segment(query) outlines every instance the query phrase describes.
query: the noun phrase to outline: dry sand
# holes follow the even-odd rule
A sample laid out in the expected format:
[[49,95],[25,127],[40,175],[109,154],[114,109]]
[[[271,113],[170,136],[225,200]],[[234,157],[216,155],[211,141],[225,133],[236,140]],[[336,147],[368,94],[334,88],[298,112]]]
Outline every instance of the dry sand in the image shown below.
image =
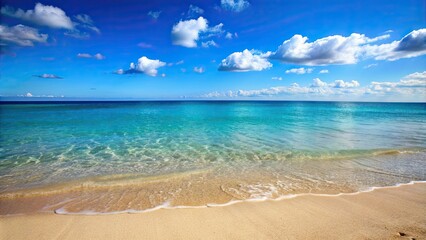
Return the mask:
[[0,217],[0,239],[9,239],[13,240],[26,239],[426,239],[426,183],[417,183],[400,187],[379,189],[371,192],[333,197],[308,195],[279,201],[249,202],[240,203],[224,207],[216,207],[192,209],[164,209],[151,212],[132,214],[98,215],[93,216],[71,215],[40,214],[21,216],[6,216]]

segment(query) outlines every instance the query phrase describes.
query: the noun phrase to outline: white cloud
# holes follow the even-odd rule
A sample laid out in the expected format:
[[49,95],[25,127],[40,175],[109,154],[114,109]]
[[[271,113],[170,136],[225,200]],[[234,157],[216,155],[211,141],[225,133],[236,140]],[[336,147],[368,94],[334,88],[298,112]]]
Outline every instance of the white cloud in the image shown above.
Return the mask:
[[98,60],[102,60],[105,59],[105,56],[101,55],[103,54],[98,53],[94,55],[93,55],[86,53],[79,53],[78,52],[77,57],[82,58],[93,58]]
[[371,45],[371,43],[384,40],[391,36],[388,34],[372,38],[367,37],[363,34],[353,33],[349,36],[345,37],[340,35],[334,35],[318,39],[312,42],[308,42],[308,38],[297,34],[282,43],[275,52],[269,52],[263,56],[272,59],[276,59],[288,63],[312,66],[320,65],[343,64],[354,64],[361,60],[369,59],[394,61],[403,58],[408,58],[420,56],[426,54],[426,29],[419,29],[411,32],[398,41],[377,45]]
[[276,52],[271,55],[271,58],[280,60],[284,62],[308,65],[318,65],[341,64],[352,64],[356,63],[361,53],[363,45],[372,42],[381,40],[390,36],[386,35],[371,39],[362,34],[354,33],[347,37],[336,35],[318,39],[313,42],[307,42],[308,38],[297,34],[288,40],[284,41],[282,45],[279,46]]
[[416,72],[408,75],[404,77],[398,82],[372,82],[370,86],[372,90],[377,91],[387,91],[385,92],[395,91],[399,88],[417,88],[423,92],[426,93],[426,71],[422,72]]
[[355,80],[349,81],[351,82],[346,82],[342,80],[335,80],[335,82],[329,84],[330,87],[339,88],[355,88],[360,86],[359,82]]
[[229,39],[238,38],[238,34],[235,32],[233,35],[231,32],[227,32],[225,36],[226,39]]
[[221,7],[226,10],[237,12],[240,12],[245,9],[250,5],[248,1],[242,0],[221,0]]
[[221,61],[219,68],[220,72],[221,71],[243,72],[248,71],[261,71],[272,67],[272,65],[263,54],[254,54],[255,51],[250,51],[246,49],[242,52],[235,52],[230,55]]
[[62,79],[62,77],[52,74],[43,74],[39,75],[35,75],[33,76],[41,78],[56,79]]
[[322,70],[318,72],[321,74],[325,74],[329,73],[329,70],[325,69]]
[[195,67],[194,66],[193,71],[197,73],[201,73],[205,72],[205,69],[202,67]]
[[426,82],[426,71],[422,72],[416,72],[408,75],[403,78],[402,81],[419,81],[423,83],[424,85]]
[[270,79],[280,81],[282,80],[282,77],[273,77]]
[[0,41],[3,42],[8,42],[16,44],[22,46],[34,46],[35,41],[36,42],[40,43],[44,43],[47,41],[48,35],[46,34],[40,34],[37,29],[26,26],[20,24],[15,26],[11,27],[0,25]]
[[327,83],[322,81],[318,78],[314,78],[316,79],[313,79],[313,83],[309,86],[311,87],[315,87],[313,88],[320,87],[327,87],[328,85]]
[[314,68],[305,68],[301,67],[303,68],[298,68],[290,69],[285,71],[286,74],[292,73],[300,75],[301,74],[303,74],[312,73],[313,69]]
[[202,36],[205,38],[207,38],[215,36],[219,36],[223,34],[224,32],[224,30],[222,29],[224,25],[223,23],[220,23],[212,27],[208,28],[207,28],[206,32],[206,36]]
[[364,66],[364,69],[373,68],[371,67],[375,67],[379,64],[374,63],[372,64],[370,64],[366,66]]
[[1,13],[8,16],[20,19],[37,24],[43,26],[47,26],[53,28],[60,28],[72,30],[74,26],[71,20],[62,9],[52,6],[48,5],[44,5],[38,2],[35,6],[34,10],[29,10],[25,11],[21,9],[16,10],[11,7],[7,6],[1,8]]
[[130,66],[128,70],[119,69],[114,73],[119,74],[132,74],[143,73],[150,76],[155,76],[159,73],[157,69],[166,65],[166,63],[159,60],[152,60],[144,56],[140,58],[139,57],[137,64],[133,63],[134,62],[130,63]]
[[73,17],[80,23],[73,23],[81,27],[89,29],[99,34],[100,34],[100,30],[94,24],[94,22],[89,15],[85,14],[80,14]]
[[79,53],[78,52],[77,57],[82,58],[92,58],[92,55],[91,55],[87,53]]
[[402,38],[401,40],[390,43],[378,45],[368,45],[364,46],[363,51],[366,57],[371,57],[377,60],[385,60],[394,61],[403,58],[408,58],[420,56],[426,54],[426,29],[417,29],[419,30],[414,30]]
[[98,53],[93,56],[93,57],[98,60],[106,59],[105,58],[105,56],[101,55],[103,54]]
[[178,45],[190,48],[197,47],[197,41],[199,37],[200,32],[206,31],[208,27],[208,22],[204,17],[200,17],[197,19],[193,19],[184,21],[180,21],[175,25],[173,26],[172,33],[172,41],[174,45]]
[[29,92],[24,95],[26,97],[33,97],[32,93]]
[[222,28],[224,24],[220,23],[212,27],[208,27],[208,21],[204,18],[201,15],[198,19],[182,20],[173,26],[171,34],[172,34],[172,44],[192,48],[197,47],[197,41],[201,38],[205,39],[211,37],[218,36],[224,33],[224,31]]
[[354,80],[347,82],[341,80],[337,80],[331,83],[324,82],[317,78],[313,79],[313,83],[308,86],[300,86],[297,82],[287,86],[279,86],[261,89],[218,92],[217,91],[205,94],[200,97],[205,98],[222,98],[255,97],[272,97],[285,96],[289,99],[339,99],[367,100],[392,101],[396,99],[410,101],[426,101],[426,71],[422,72],[416,72],[408,75],[396,82],[371,82],[370,85],[362,87],[359,82]]
[[154,19],[158,19],[162,11],[149,11],[147,15],[153,18]]
[[152,48],[152,45],[147,43],[141,42],[137,44],[138,47],[145,48]]
[[90,37],[90,36],[87,32],[83,32],[77,29],[73,29],[75,30],[68,31],[64,33],[64,35],[78,39],[89,39]]
[[194,17],[198,15],[200,15],[204,13],[204,10],[197,6],[191,4],[189,7],[189,9],[187,13],[188,16],[190,17]]
[[211,46],[215,47],[219,47],[218,46],[213,40],[210,40],[206,42],[202,42],[201,46],[204,48],[207,48]]

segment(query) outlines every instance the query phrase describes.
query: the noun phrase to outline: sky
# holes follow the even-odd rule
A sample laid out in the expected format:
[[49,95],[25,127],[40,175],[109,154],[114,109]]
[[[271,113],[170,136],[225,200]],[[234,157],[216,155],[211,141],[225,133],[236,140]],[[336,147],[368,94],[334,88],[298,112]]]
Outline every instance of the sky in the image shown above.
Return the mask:
[[46,99],[142,99],[167,100],[184,99],[207,100],[294,100],[359,101],[405,101],[426,102],[426,4],[424,0],[330,1],[233,0],[177,1],[112,0],[70,1],[47,0],[43,1],[2,0],[0,15],[0,100],[15,99],[35,100]]

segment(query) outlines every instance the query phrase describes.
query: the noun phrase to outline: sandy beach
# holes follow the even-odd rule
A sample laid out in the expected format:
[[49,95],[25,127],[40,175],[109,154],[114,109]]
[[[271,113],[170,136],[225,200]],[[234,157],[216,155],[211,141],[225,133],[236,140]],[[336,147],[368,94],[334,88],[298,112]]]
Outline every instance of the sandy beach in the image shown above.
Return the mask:
[[278,201],[250,202],[239,203],[222,207],[214,207],[191,209],[162,209],[150,212],[133,214],[94,215],[71,215],[41,214],[0,217],[0,239],[163,239],[426,239],[426,183],[416,183],[397,187],[383,188],[354,195],[328,196],[320,196],[308,195]]

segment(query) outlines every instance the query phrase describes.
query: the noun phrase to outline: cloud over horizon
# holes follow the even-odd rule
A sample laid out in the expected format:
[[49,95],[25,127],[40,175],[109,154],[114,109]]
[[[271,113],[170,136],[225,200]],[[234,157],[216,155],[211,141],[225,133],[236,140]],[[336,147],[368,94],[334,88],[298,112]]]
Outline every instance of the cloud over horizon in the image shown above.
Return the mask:
[[362,99],[363,96],[375,96],[379,97],[392,96],[403,96],[414,99],[418,99],[418,98],[426,100],[426,71],[422,72],[417,72],[407,75],[397,82],[371,82],[368,86],[363,86],[356,80],[347,81],[341,80],[336,80],[333,82],[327,83],[318,78],[313,79],[311,84],[307,86],[302,86],[297,83],[290,84],[289,86],[279,86],[267,88],[248,90],[242,90],[242,89],[235,91],[230,90],[223,92],[214,91],[200,96],[202,98],[231,98],[250,97],[295,96],[305,96],[307,95],[321,97],[343,96],[352,97],[356,97],[356,99]]

